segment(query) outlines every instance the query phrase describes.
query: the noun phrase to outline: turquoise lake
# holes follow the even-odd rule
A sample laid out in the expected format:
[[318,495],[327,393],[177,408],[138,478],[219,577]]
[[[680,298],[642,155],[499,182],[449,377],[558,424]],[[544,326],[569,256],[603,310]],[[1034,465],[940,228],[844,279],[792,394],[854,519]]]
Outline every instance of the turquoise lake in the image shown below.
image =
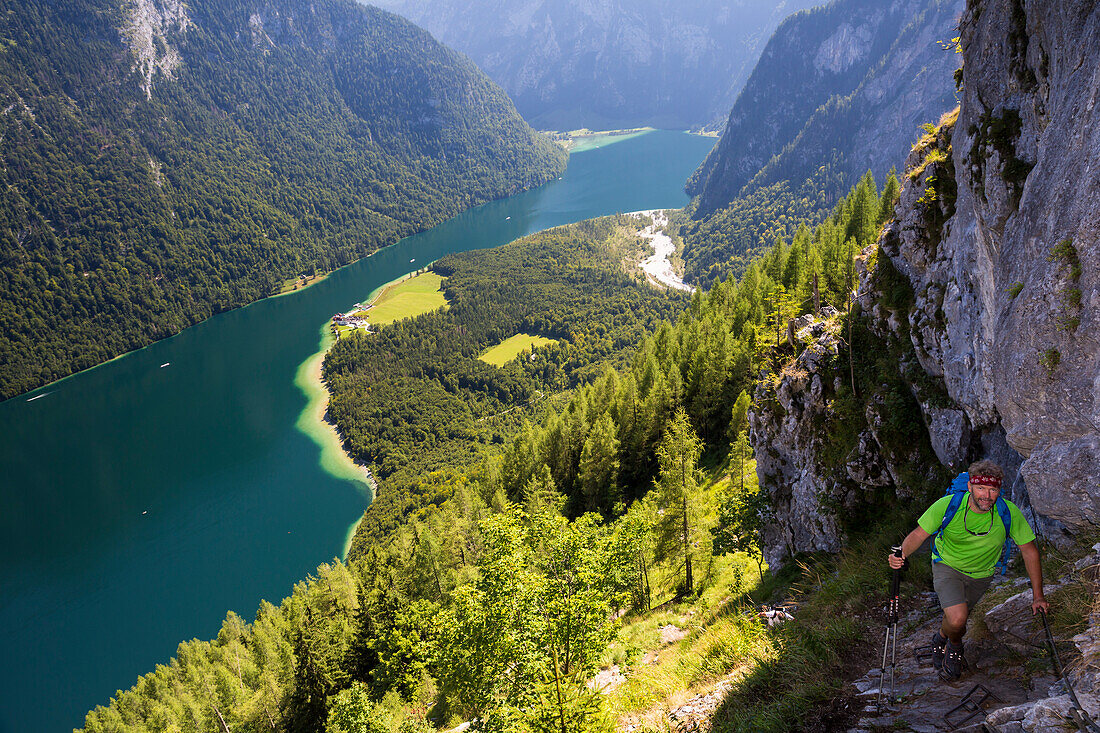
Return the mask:
[[363,485],[325,472],[317,443],[295,427],[307,398],[294,382],[299,366],[317,352],[322,328],[334,311],[347,309],[382,284],[449,253],[496,246],[541,229],[611,213],[684,206],[683,182],[704,158],[715,139],[658,131],[572,155],[562,178],[530,192],[481,206],[336,272],[312,288],[216,316],[165,341],[0,404],[0,650],[0,733],[68,731],[83,724],[84,714],[172,657],[180,640],[213,638],[230,608],[251,621],[261,598],[277,604],[298,580],[341,553],[347,532],[368,503]]

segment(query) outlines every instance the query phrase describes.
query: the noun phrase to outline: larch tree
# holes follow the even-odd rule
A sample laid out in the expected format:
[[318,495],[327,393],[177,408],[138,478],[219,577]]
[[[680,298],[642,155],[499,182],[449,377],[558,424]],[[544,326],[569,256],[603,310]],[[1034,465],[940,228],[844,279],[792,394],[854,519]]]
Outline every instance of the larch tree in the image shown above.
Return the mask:
[[658,449],[659,476],[657,480],[658,503],[662,511],[658,525],[659,546],[664,557],[682,556],[684,573],[683,595],[690,595],[694,588],[692,560],[699,540],[700,498],[698,494],[699,474],[697,463],[702,451],[701,443],[690,426],[686,412],[679,407],[667,427]]
[[610,511],[618,498],[616,479],[619,469],[617,429],[610,415],[604,412],[597,420],[586,440],[582,451],[579,468],[579,477],[587,511]]

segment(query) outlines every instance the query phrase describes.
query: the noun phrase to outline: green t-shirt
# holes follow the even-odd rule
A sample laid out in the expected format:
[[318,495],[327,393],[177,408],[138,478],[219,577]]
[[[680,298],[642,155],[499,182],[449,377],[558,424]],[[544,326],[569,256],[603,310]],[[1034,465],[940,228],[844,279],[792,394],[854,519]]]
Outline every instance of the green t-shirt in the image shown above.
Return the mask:
[[[967,511],[969,496],[968,491],[952,520],[936,540],[936,548],[943,562],[949,566],[972,577],[983,578],[991,576],[1000,558],[1005,540],[1004,524],[995,506],[986,514]],[[1035,540],[1035,535],[1017,506],[1006,499],[1011,519],[1010,530],[1012,540],[1019,546]],[[946,495],[930,506],[917,522],[924,531],[934,535],[942,522],[951,500],[951,495]],[[987,535],[977,536],[970,533],[983,533],[989,530]]]

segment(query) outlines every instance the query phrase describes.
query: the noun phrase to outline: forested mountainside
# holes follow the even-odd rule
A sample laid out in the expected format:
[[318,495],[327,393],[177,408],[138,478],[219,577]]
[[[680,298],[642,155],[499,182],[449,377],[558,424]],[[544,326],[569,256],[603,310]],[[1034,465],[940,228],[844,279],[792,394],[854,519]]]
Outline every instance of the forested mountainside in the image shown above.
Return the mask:
[[[608,366],[623,367],[645,334],[674,317],[689,303],[686,295],[652,289],[634,266],[647,255],[635,232],[643,226],[636,216],[607,217],[538,233],[496,249],[450,255],[433,264],[434,271],[446,276],[443,287],[449,304],[447,310],[383,328],[379,334],[340,339],[326,357],[324,375],[332,395],[329,410],[351,456],[371,469],[383,485],[359,529],[350,554],[354,556],[389,534],[407,514],[443,500],[456,470],[478,462],[518,432],[524,420],[563,408],[562,396],[579,385],[593,381]],[[497,368],[477,358],[487,349],[519,333],[543,336],[555,342]]]
[[[566,510],[612,512],[617,503],[628,504],[648,492],[657,468],[655,448],[669,414],[682,405],[707,448],[724,450],[728,443],[724,425],[739,393],[749,388],[769,337],[757,331],[810,306],[814,275],[825,303],[842,303],[846,282],[856,274],[847,265],[861,242],[871,241],[898,192],[896,179],[886,184],[881,202],[873,180],[868,176],[814,232],[802,225],[789,245],[777,244],[771,258],[758,262],[731,324],[704,323],[682,348],[664,343],[670,334],[659,335],[654,362],[637,346],[687,303],[674,293],[656,293],[640,279],[615,272],[616,251],[606,249],[608,219],[542,233],[494,251],[449,256],[434,266],[449,277],[445,287],[452,305],[447,311],[383,329],[380,336],[341,340],[326,359],[325,374],[333,394],[330,411],[350,453],[380,477],[382,488],[360,525],[350,555],[354,558],[393,529],[403,519],[447,498],[458,469],[477,462],[499,442],[518,441],[507,454],[539,444],[538,458],[549,466],[555,487],[571,499]],[[630,404],[615,407],[615,471],[600,486],[586,485],[583,453],[598,415],[552,399],[593,381],[609,367],[623,370],[629,363],[634,376],[615,395]],[[480,351],[520,331],[559,341],[499,370],[476,360]],[[519,430],[522,419],[542,416],[543,410],[561,417],[542,431]],[[501,478],[515,501],[530,476]],[[620,387],[617,377],[598,390],[606,403]],[[756,279],[765,267],[771,280],[762,284]],[[495,416],[517,410],[508,424]],[[539,465],[524,457],[525,472]],[[524,413],[516,409],[530,404],[539,409]]]
[[[230,612],[216,641],[182,643],[175,658],[87,716],[84,731],[151,730],[425,731],[476,718],[478,730],[524,733],[547,729],[609,732],[618,709],[638,702],[605,696],[585,686],[591,674],[624,651],[619,613],[645,614],[668,601],[712,591],[723,597],[757,577],[758,530],[742,523],[755,514],[755,482],[728,482],[728,494],[704,487],[699,460],[735,453],[745,474],[748,395],[759,374],[800,349],[776,323],[814,309],[813,281],[826,313],[842,306],[855,274],[850,255],[875,240],[897,181],[880,196],[869,176],[817,228],[804,227],[750,266],[739,283],[733,277],[690,299],[653,289],[635,274],[639,219],[621,215],[550,230],[499,248],[449,257],[438,262],[450,308],[339,341],[325,364],[337,423],[351,449],[366,457],[400,454],[345,563],[325,564],[278,606],[263,602],[253,624]],[[701,681],[758,653],[775,654],[754,620],[726,612],[716,623],[728,635],[696,673]],[[803,701],[778,729],[757,717],[791,681],[753,680],[738,713],[740,730],[788,729],[809,712]],[[499,368],[477,362],[477,353],[520,328],[560,340]],[[432,397],[391,420],[374,420],[370,392],[384,365],[397,371],[382,388],[391,401]]]
[[710,0],[685,4],[663,0],[578,2],[574,0],[380,0],[375,4],[399,13],[431,31],[439,40],[470,55],[473,60],[507,91],[524,117],[539,129],[569,130],[578,128],[605,129],[640,126],[720,129],[731,106],[774,28],[787,15],[816,4],[815,0]]
[[879,178],[902,163],[919,126],[936,120],[956,103],[952,74],[960,61],[952,43],[963,0],[915,0],[888,4],[863,0],[841,0],[792,16],[778,28],[734,106],[722,138],[686,185],[695,198],[692,225],[685,231],[687,278],[702,283],[740,270],[778,234],[790,236],[783,224],[822,212],[869,169]]
[[273,294],[286,279],[338,267],[478,203],[534,186],[564,169],[565,153],[525,125],[504,93],[470,62],[400,17],[344,0],[275,0],[262,2],[77,0],[68,4],[28,0],[8,4],[0,20],[0,178],[6,190],[0,206],[0,397],[8,397],[172,334],[218,312]]
[[742,188],[760,174],[759,185],[788,179],[798,186],[824,164],[848,173],[849,183],[831,182],[833,196],[844,193],[869,167],[879,177],[903,160],[917,125],[934,120],[955,104],[951,70],[959,64],[952,45],[946,50],[935,42],[953,39],[963,0],[901,0],[889,4],[870,0],[838,0],[790,17],[775,31],[731,111],[722,138],[687,184],[688,192],[699,197],[697,216],[709,215],[737,197]]

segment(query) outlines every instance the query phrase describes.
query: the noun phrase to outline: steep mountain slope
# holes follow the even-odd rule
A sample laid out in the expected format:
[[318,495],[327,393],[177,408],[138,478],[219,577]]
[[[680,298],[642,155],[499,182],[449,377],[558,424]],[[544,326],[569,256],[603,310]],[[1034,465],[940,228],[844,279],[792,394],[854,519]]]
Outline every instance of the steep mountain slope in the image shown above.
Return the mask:
[[525,117],[539,128],[570,129],[585,127],[596,129],[646,125],[671,128],[708,125],[719,127],[772,30],[788,14],[815,4],[814,0],[716,0],[685,4],[664,0],[580,2],[576,0],[380,0],[374,4],[397,12],[425,27],[444,42],[466,53],[507,91]]
[[287,277],[338,267],[479,202],[516,192],[548,179],[564,167],[564,153],[527,127],[503,92],[464,58],[397,16],[342,0],[254,2],[147,0],[119,5],[115,0],[81,0],[63,5],[33,0],[10,4],[0,20],[0,177],[6,191],[0,209],[0,397],[10,396],[174,333],[217,312],[272,294]]
[[917,125],[934,119],[955,103],[950,73],[959,59],[935,42],[952,38],[963,0],[897,0],[889,4],[871,0],[837,0],[829,5],[794,15],[780,25],[734,105],[721,140],[687,184],[688,192],[698,196],[696,217],[706,216],[734,201],[747,183],[756,188],[790,180],[796,187],[826,164],[831,198],[843,192],[869,168],[880,178],[903,159]]

